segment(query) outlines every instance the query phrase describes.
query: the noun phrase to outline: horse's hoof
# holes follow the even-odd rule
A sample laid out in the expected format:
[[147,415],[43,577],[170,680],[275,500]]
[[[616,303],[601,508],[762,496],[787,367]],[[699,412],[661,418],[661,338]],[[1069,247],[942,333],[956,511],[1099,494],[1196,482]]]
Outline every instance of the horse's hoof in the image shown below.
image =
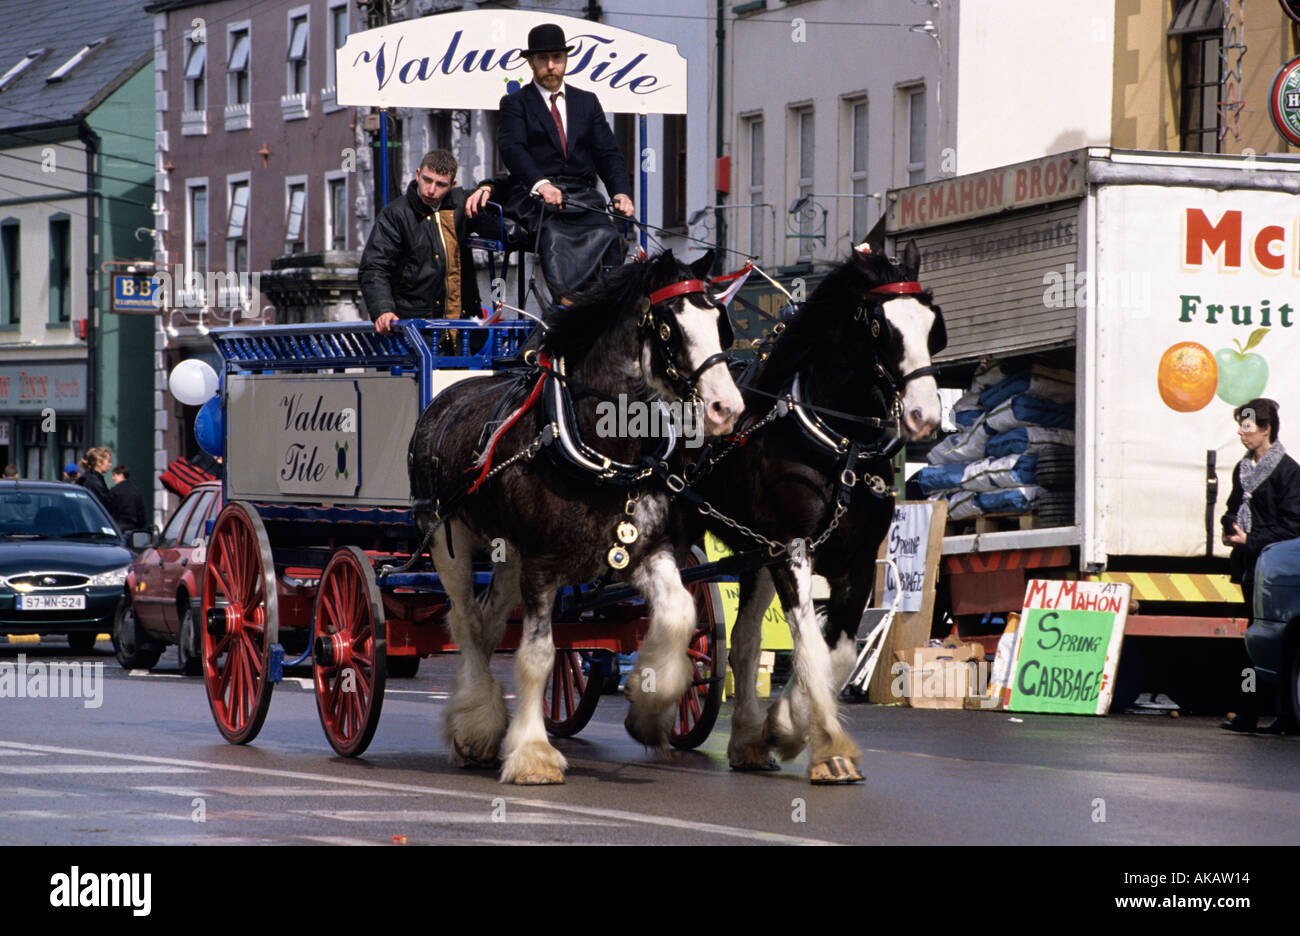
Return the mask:
[[730,761],[730,769],[740,772],[780,771],[780,764],[769,755],[759,759],[752,760]]
[[810,769],[810,783],[821,785],[844,784],[862,782],[866,779],[849,758],[836,755],[820,763],[812,765]]
[[551,768],[540,768],[518,775],[509,781],[516,785],[555,785],[564,784],[565,778],[561,771]]
[[648,714],[634,706],[630,708],[625,718],[625,728],[631,737],[648,748],[659,749],[667,749],[670,731],[670,720],[674,710],[661,714]]
[[464,769],[495,769],[500,766],[500,759],[495,751],[478,751],[467,745],[463,745],[459,738],[452,738],[452,746],[457,764]]

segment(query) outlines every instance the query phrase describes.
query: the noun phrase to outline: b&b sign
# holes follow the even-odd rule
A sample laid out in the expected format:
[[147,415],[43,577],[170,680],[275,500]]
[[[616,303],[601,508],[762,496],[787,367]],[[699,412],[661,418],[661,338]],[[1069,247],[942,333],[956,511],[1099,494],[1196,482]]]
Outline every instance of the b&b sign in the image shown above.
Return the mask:
[[1015,675],[1007,708],[1011,711],[1101,715],[1107,712],[1111,700],[1131,590],[1128,584],[1081,581],[1033,580],[1029,581],[1017,639]]

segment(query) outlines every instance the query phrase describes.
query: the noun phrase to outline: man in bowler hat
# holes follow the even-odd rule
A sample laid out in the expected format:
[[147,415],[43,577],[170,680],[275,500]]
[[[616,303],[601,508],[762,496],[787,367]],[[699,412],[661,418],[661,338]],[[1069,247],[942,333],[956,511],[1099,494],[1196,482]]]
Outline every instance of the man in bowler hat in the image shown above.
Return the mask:
[[600,213],[605,204],[596,191],[597,176],[604,183],[616,211],[629,218],[633,213],[629,173],[596,95],[564,82],[568,55],[563,29],[555,24],[542,24],[530,30],[525,55],[534,79],[519,90],[502,98],[499,107],[498,147],[510,175],[510,192],[506,202],[507,210],[534,232],[541,223],[543,272],[556,299],[568,294],[597,274],[602,263],[621,259],[621,240],[608,217]]

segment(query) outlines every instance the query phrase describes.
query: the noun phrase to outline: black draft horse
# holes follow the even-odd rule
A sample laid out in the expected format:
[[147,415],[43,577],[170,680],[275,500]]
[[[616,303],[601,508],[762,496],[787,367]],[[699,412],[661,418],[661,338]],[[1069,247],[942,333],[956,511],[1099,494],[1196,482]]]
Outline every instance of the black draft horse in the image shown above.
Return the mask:
[[[631,583],[646,597],[651,623],[627,691],[631,706],[625,723],[631,735],[649,746],[665,746],[678,701],[693,677],[686,651],[696,625],[694,600],[682,584],[674,554],[667,488],[647,470],[669,456],[664,438],[638,438],[632,429],[613,430],[597,416],[602,403],[641,408],[684,399],[703,410],[697,425],[705,436],[730,432],[744,407],[721,348],[731,343],[731,325],[702,280],[712,255],[687,268],[669,253],[615,269],[549,315],[538,361],[551,373],[531,386],[534,406],[497,405],[517,379],[505,375],[462,381],[439,394],[419,417],[408,457],[415,521],[424,536],[433,530],[430,553],[450,602],[449,619],[462,655],[446,717],[446,735],[458,763],[493,765],[505,748],[500,780],[523,784],[562,783],[567,762],[545,737],[543,691],[555,659],[550,617],[558,588],[595,579],[604,572]],[[490,656],[502,636],[508,614],[522,599],[523,626],[516,662],[517,711],[509,726],[502,687],[489,671]],[[491,587],[476,601],[470,550],[486,547],[496,552]],[[466,494],[466,478],[481,481],[481,489]]]
[[[815,783],[859,782],[861,753],[839,723],[836,696],[856,659],[855,635],[872,587],[875,556],[891,522],[893,507],[891,453],[906,439],[927,437],[939,424],[940,405],[931,357],[947,344],[941,311],[916,282],[921,258],[914,244],[907,245],[901,263],[860,249],[833,268],[788,323],[745,384],[751,436],[721,454],[692,487],[717,512],[751,527],[783,561],[740,576],[740,611],[731,638],[730,664],[735,672],[736,704],[728,755],[735,770],[776,769],[770,750],[788,760],[810,746],[810,779]],[[795,646],[792,687],[762,717],[755,689],[762,619],[775,589],[790,624]],[[698,515],[689,538],[697,539],[701,522],[735,551],[754,548],[758,539],[715,517]],[[829,618],[824,641],[811,601],[811,574],[823,574],[830,584]],[[789,411],[779,417],[771,395],[793,397]]]

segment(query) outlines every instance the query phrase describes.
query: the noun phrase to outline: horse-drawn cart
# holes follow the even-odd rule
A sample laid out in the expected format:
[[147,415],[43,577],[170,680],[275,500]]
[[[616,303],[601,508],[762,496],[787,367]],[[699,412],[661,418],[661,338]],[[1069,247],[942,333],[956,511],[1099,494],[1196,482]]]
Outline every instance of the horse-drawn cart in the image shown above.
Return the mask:
[[[406,453],[415,419],[438,390],[453,381],[488,374],[504,360],[516,358],[533,325],[527,322],[480,326],[459,321],[405,321],[390,335],[379,335],[369,323],[215,329],[212,338],[222,360],[226,502],[209,539],[202,607],[204,680],[217,727],[231,743],[249,743],[263,726],[274,686],[289,666],[311,664],[321,722],[331,746],[346,757],[360,755],[371,742],[378,722],[387,675],[413,674],[421,656],[457,650],[443,622],[449,603],[436,574],[422,555],[410,508]],[[570,736],[586,725],[608,680],[617,673],[614,654],[634,652],[648,629],[644,605],[631,589],[576,586],[559,596],[553,629],[557,660],[545,697],[546,725],[553,735]],[[714,725],[721,699],[724,647],[722,616],[704,579],[725,572],[715,564],[685,570],[696,597],[699,625],[690,645],[695,680],[681,700],[671,744],[688,749],[701,743]],[[440,358],[438,336],[456,328],[460,354]],[[475,582],[482,588],[493,574],[491,554],[475,562]],[[514,648],[520,637],[513,621],[500,648]]]

